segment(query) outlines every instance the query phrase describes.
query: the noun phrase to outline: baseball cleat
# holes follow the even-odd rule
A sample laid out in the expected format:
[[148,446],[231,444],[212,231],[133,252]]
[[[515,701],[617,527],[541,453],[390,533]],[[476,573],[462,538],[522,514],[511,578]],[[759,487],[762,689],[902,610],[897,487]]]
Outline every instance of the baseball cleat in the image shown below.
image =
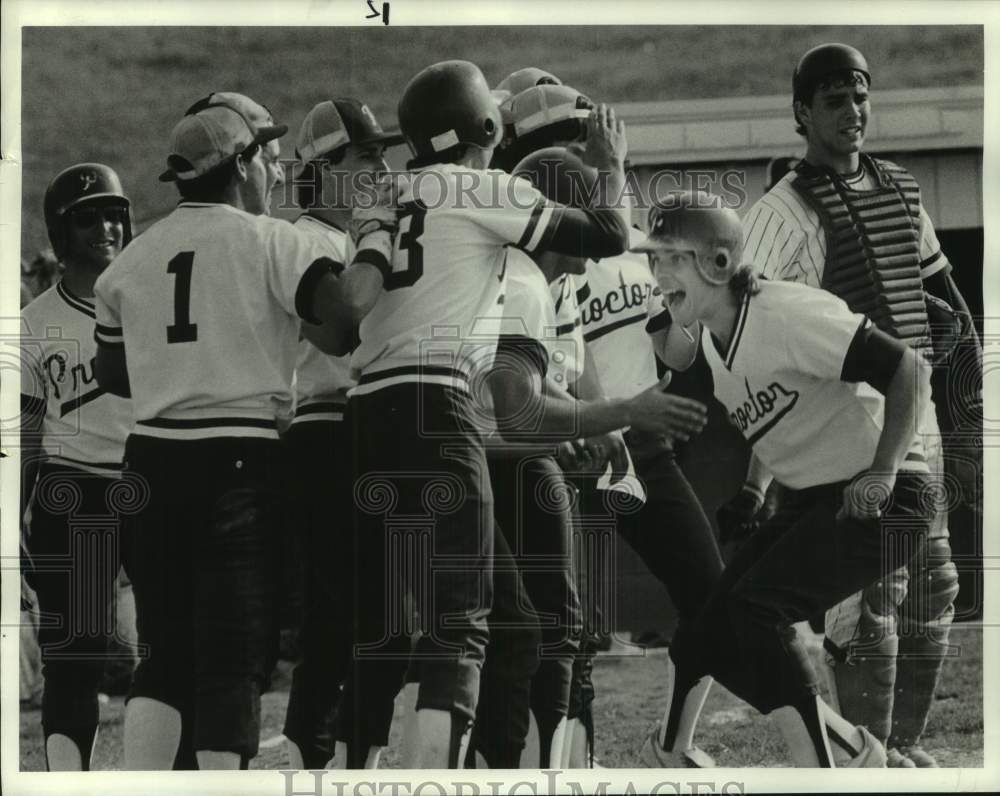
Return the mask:
[[844,767],[865,768],[865,767],[880,768],[886,767],[887,761],[886,751],[880,742],[863,725],[857,727],[863,738],[863,746],[860,752],[848,761]]
[[901,748],[901,753],[907,757],[912,762],[915,767],[922,768],[935,768],[939,766],[935,758],[919,746]]
[[916,764],[911,759],[895,748],[886,749],[887,762],[886,764],[888,768],[916,768]]
[[715,768],[715,762],[707,753],[695,746],[682,751],[669,751],[662,748],[659,742],[659,727],[653,729],[645,741],[640,752],[640,762],[643,767],[652,768]]

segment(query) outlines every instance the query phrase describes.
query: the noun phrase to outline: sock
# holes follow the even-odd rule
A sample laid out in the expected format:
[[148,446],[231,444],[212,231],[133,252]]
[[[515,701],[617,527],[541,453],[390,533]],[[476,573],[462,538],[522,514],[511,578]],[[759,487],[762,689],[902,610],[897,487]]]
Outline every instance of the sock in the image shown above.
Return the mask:
[[90,760],[94,742],[97,732],[97,725],[89,727],[68,728],[60,732],[53,732],[45,735],[45,745],[46,767],[48,771],[90,771]]

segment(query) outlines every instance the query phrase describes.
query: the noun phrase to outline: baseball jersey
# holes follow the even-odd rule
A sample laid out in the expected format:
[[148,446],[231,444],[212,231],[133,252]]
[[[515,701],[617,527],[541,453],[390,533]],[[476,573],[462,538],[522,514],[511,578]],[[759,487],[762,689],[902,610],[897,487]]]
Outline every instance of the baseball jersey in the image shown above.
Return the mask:
[[26,306],[22,311],[23,329],[21,340],[21,381],[22,403],[40,409],[44,405],[41,447],[49,461],[100,474],[113,475],[121,469],[125,439],[132,426],[132,406],[129,400],[107,393],[97,383],[94,370],[97,347],[94,337],[95,308],[93,300],[74,296],[62,282],[58,282]]
[[531,253],[553,232],[553,208],[529,182],[497,170],[475,171],[452,164],[437,164],[409,175],[400,190],[400,226],[381,294],[360,325],[361,343],[352,356],[352,373],[360,382],[351,394],[362,394],[402,382],[415,381],[465,387],[471,368],[494,353],[499,329],[497,307],[504,301],[506,246],[513,243]]
[[97,339],[100,344],[124,346],[138,433],[174,439],[245,436],[277,438],[276,426],[290,422],[292,402],[291,384],[300,332],[300,318],[308,318],[316,284],[332,264],[326,248],[285,221],[250,214],[226,204],[182,202],[171,214],[148,229],[118,256],[96,282]]
[[[548,285],[544,276],[532,260],[520,250],[510,249],[507,263],[507,290],[504,307],[504,333],[519,334],[537,341],[545,350],[548,363],[548,378],[564,389],[583,374],[584,342],[581,329],[580,310],[576,302],[577,288],[572,274],[564,274]],[[611,485],[610,480],[611,467],[597,480],[596,488],[603,490],[612,489],[625,492],[643,501],[646,499],[644,488],[636,477],[631,457],[626,450],[628,461],[627,476]]]
[[[356,384],[350,375],[350,355],[336,356],[325,354],[305,338],[299,341],[295,372],[295,417],[292,424],[317,420],[342,420],[347,391]],[[314,216],[303,214],[294,223],[296,228],[313,237],[322,245],[327,246],[328,256],[342,266],[347,264],[353,255],[353,243],[347,233]]]
[[577,288],[574,274],[562,274],[548,285],[553,315],[552,326],[546,329],[546,334],[553,335],[560,351],[551,353],[550,376],[560,387],[567,388],[580,378],[585,368],[585,355],[581,313],[577,300]]
[[501,333],[524,337],[536,342],[544,351],[544,358],[547,363],[546,375],[550,382],[565,391],[582,373],[584,359],[583,344],[579,315],[575,299],[576,291],[570,275],[563,275],[549,284],[542,272],[531,258],[518,248],[508,249],[506,268],[506,290],[502,310],[503,320]]
[[[729,414],[730,420],[753,446],[754,452],[781,484],[797,489],[846,480],[871,466],[883,427],[884,397],[866,382],[841,382],[846,356],[859,330],[872,321],[849,310],[845,302],[828,292],[793,283],[762,281],[759,294],[743,297],[729,346],[721,351],[707,327],[702,329],[701,348],[713,375],[715,394]],[[916,437],[903,469],[927,471]]]
[[629,398],[656,384],[658,380],[653,343],[646,329],[647,322],[664,312],[660,291],[653,277],[644,254],[626,253],[616,257],[602,259],[598,262],[588,261],[585,275],[577,293],[583,325],[584,338],[590,350],[605,393],[609,398]]
[[[826,258],[826,237],[818,214],[791,184],[798,174],[793,170],[787,174],[751,208],[743,219],[744,245],[744,262],[752,264],[759,273],[770,279],[801,282],[816,287],[821,286]],[[921,278],[925,279],[943,269],[951,267],[939,244],[932,222],[921,204],[920,211],[920,262]],[[862,188],[866,175],[862,172],[855,177],[844,179],[848,187]]]

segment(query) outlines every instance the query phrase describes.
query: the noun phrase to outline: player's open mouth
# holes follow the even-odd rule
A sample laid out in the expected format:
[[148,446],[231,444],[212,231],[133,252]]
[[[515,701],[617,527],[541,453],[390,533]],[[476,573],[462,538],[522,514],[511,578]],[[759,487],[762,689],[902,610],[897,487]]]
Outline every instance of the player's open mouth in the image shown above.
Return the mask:
[[102,250],[112,248],[115,246],[114,240],[110,240],[95,241],[90,244],[90,248]]
[[673,290],[665,291],[663,295],[663,300],[664,304],[668,309],[672,309],[682,303],[686,297],[686,292],[681,289],[675,289]]
[[862,129],[860,125],[850,126],[852,127],[843,128],[840,133],[850,136],[858,136],[862,134]]

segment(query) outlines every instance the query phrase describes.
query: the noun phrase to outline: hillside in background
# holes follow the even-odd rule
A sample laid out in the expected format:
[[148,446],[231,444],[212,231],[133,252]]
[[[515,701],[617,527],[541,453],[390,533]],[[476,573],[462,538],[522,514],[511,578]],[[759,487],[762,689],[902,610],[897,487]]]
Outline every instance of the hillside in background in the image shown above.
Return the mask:
[[792,67],[804,49],[826,40],[844,40],[864,50],[872,67],[874,112],[879,89],[980,83],[983,75],[983,29],[969,26],[901,27],[776,27],[770,26],[413,28],[372,26],[357,28],[25,28],[23,38],[22,85],[22,251],[30,254],[47,244],[40,204],[46,183],[61,167],[84,160],[104,161],[119,170],[140,221],[166,213],[176,200],[173,188],[156,180],[164,165],[169,131],[189,103],[215,89],[242,90],[267,104],[293,130],[282,141],[283,153],[291,157],[297,125],[313,103],[332,96],[353,95],[365,99],[387,126],[395,122],[395,104],[405,83],[419,69],[440,59],[464,58],[478,63],[492,85],[515,68],[530,65],[546,68],[594,98],[613,102],[788,94]]

